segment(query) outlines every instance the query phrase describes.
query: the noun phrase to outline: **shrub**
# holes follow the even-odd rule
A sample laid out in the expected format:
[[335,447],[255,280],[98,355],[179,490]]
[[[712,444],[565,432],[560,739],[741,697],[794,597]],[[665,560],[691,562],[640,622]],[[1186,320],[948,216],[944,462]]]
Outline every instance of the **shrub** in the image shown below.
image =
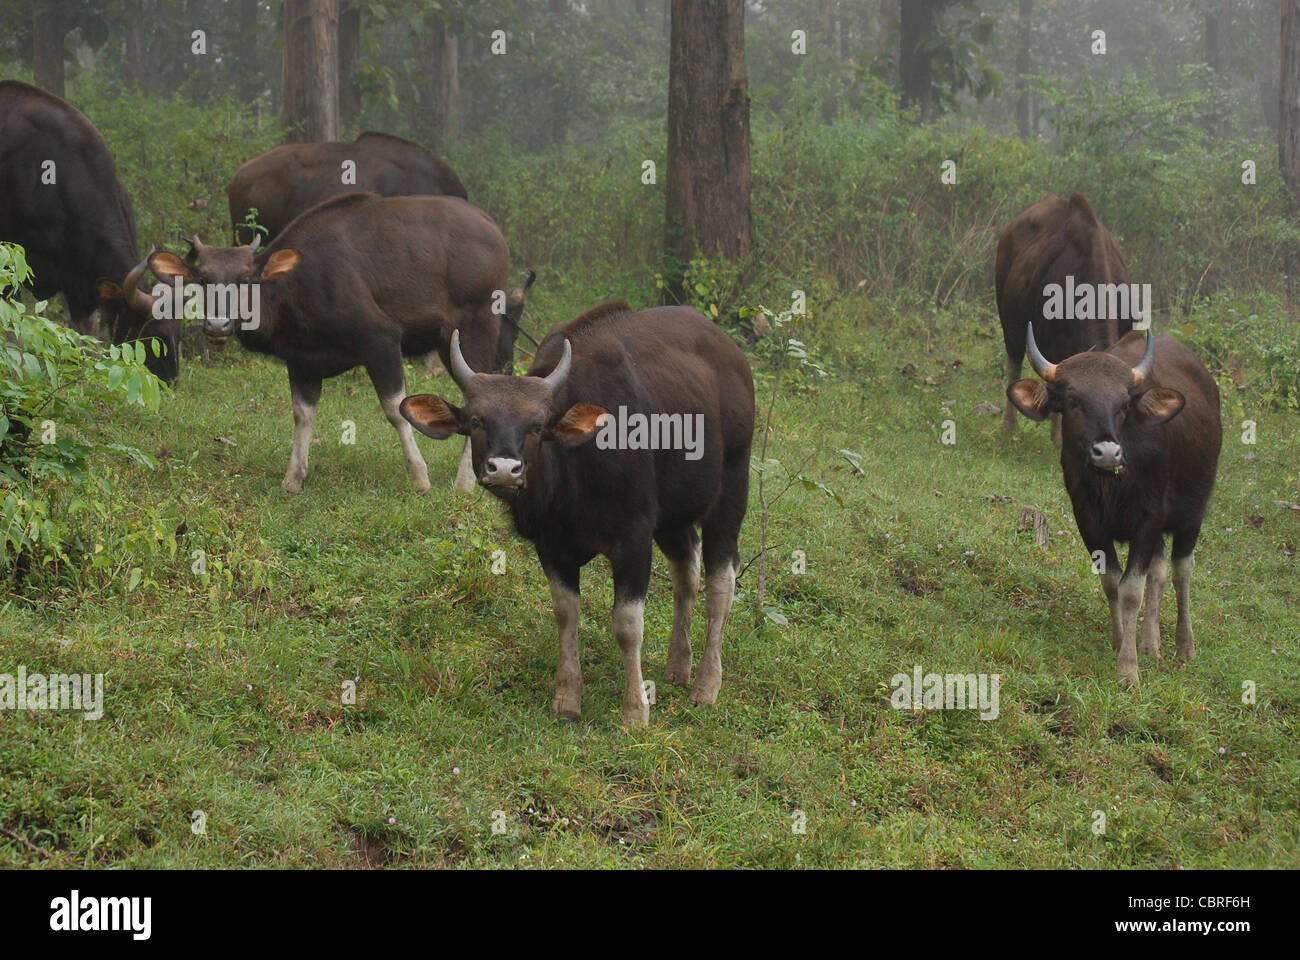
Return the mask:
[[[0,577],[25,572],[34,564],[57,566],[72,562],[72,554],[85,548],[76,534],[85,515],[105,510],[113,482],[102,470],[91,470],[92,456],[101,453],[116,454],[153,467],[152,459],[134,447],[98,441],[85,428],[103,416],[91,409],[98,404],[135,405],[156,411],[164,386],[145,368],[145,343],[106,347],[43,317],[44,301],[29,311],[19,297],[19,286],[31,276],[23,249],[15,245],[0,242]],[[162,349],[158,341],[151,341],[153,350]]]

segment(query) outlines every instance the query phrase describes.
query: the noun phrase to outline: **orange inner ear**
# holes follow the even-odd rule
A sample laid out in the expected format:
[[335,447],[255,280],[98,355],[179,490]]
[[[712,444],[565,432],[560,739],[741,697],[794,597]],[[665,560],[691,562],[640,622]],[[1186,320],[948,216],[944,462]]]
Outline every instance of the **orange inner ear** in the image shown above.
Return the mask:
[[1156,387],[1147,391],[1139,398],[1137,406],[1140,414],[1149,419],[1160,421],[1168,420],[1182,411],[1185,401],[1183,395],[1177,391],[1168,388]]
[[269,257],[261,275],[263,279],[273,280],[291,272],[297,267],[301,259],[298,251],[291,249],[283,249],[275,252]]
[[445,439],[460,431],[460,420],[455,409],[440,397],[435,395],[426,394],[422,395],[409,396],[401,402],[399,409],[403,417],[419,431],[435,439]]
[[106,300],[114,300],[123,298],[123,290],[119,285],[111,281],[104,280],[99,282],[99,298]]
[[611,415],[603,407],[585,403],[578,403],[569,408],[552,429],[553,436],[567,444],[574,445],[582,443],[591,438],[604,424],[599,418]]
[[1048,389],[1042,381],[1036,380],[1019,380],[1009,386],[1007,392],[1008,397],[1023,414],[1035,420],[1043,420],[1047,415],[1046,409],[1050,397]]
[[189,266],[173,254],[169,252],[160,252],[151,256],[148,261],[150,269],[160,278],[164,278],[169,281],[176,277],[188,279],[190,272]]

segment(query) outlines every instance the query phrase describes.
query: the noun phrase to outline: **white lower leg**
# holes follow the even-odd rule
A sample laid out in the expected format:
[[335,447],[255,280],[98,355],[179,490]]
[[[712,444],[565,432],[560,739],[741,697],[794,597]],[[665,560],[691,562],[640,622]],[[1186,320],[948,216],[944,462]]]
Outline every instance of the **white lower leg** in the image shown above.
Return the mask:
[[289,492],[300,492],[308,470],[309,452],[316,409],[316,405],[308,403],[295,393],[292,398],[295,427],[293,446],[287,470],[282,482],[283,489]]
[[462,492],[470,492],[474,490],[476,483],[473,468],[471,442],[467,436],[454,484],[456,490]]
[[556,578],[548,578],[559,639],[559,652],[553,710],[564,719],[577,720],[580,716],[582,692],[582,680],[579,655],[578,630],[580,611],[580,596]]
[[641,653],[644,624],[644,599],[633,601],[616,601],[612,615],[614,633],[622,654],[625,682],[623,697],[623,713],[625,722],[631,724],[647,723],[649,719],[649,702],[646,694],[641,668]]
[[1194,567],[1194,554],[1189,554],[1184,557],[1175,559],[1173,563],[1173,575],[1178,609],[1176,631],[1177,657],[1191,660],[1195,655],[1195,646],[1190,617],[1190,582]]
[[418,491],[428,491],[431,485],[429,480],[427,466],[416,444],[411,426],[400,413],[400,404],[405,395],[404,391],[381,400],[381,405],[387,418],[397,431],[402,447],[409,478]]
[[730,562],[725,562],[720,569],[708,570],[705,590],[708,622],[706,646],[701,658],[699,669],[690,699],[692,703],[713,704],[716,700],[722,677],[721,652],[724,629],[734,596],[736,569]]
[[1135,685],[1138,681],[1138,673],[1136,639],[1137,615],[1142,602],[1145,583],[1145,571],[1133,571],[1120,582],[1116,599],[1112,604],[1112,626],[1117,644],[1117,659],[1119,678],[1122,685]]
[[1147,574],[1146,587],[1146,604],[1142,625],[1140,649],[1143,654],[1156,657],[1160,657],[1160,612],[1163,593],[1167,582],[1168,564],[1162,551],[1154,557],[1152,565]]
[[687,560],[680,562],[669,561],[673,585],[674,617],[665,676],[667,683],[685,686],[689,683],[692,667],[692,653],[690,637],[691,618],[698,594],[700,571],[700,548],[697,544],[693,553]]

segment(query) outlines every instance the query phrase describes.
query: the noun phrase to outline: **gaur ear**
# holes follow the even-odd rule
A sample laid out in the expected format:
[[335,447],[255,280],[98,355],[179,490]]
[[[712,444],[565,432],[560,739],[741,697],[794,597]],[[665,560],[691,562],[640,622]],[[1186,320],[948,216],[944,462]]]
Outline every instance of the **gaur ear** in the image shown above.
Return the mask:
[[1171,388],[1155,387],[1141,394],[1135,401],[1135,408],[1140,418],[1149,423],[1156,424],[1166,422],[1179,414],[1185,406],[1185,396],[1180,392]]
[[1023,379],[1009,385],[1006,392],[1008,398],[1024,416],[1036,421],[1043,421],[1051,411],[1051,394],[1045,383],[1040,380]]
[[262,271],[261,278],[267,280],[274,280],[293,271],[298,265],[301,259],[298,251],[291,249],[282,249],[272,253]]
[[121,300],[124,296],[123,290],[119,284],[108,280],[101,280],[98,284],[98,295],[101,300]]
[[170,252],[162,251],[153,254],[148,261],[149,267],[159,279],[169,283],[177,277],[187,281],[191,274],[190,267],[179,258]]
[[399,406],[402,416],[413,426],[422,433],[434,439],[445,439],[455,434],[468,432],[463,425],[462,411],[436,395],[426,394],[405,397]]
[[590,440],[605,423],[604,419],[611,416],[607,410],[600,406],[584,403],[578,403],[571,406],[547,432],[547,438],[557,440],[568,446],[578,446]]

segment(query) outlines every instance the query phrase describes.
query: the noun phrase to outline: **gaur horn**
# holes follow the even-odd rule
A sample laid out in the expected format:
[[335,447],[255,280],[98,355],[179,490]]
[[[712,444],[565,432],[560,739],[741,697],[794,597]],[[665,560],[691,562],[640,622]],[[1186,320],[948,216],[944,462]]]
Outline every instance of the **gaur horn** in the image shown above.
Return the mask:
[[1034,338],[1031,321],[1027,328],[1027,341],[1026,348],[1033,370],[1045,381],[1054,383],[1057,373],[1057,364],[1049,363],[1038,348]]
[[261,234],[256,232],[255,233],[254,238],[249,245],[251,253],[256,253],[261,244]]
[[148,266],[148,260],[156,251],[156,246],[151,246],[149,254],[127,274],[123,284],[123,292],[126,303],[134,312],[147,316],[151,316],[155,298],[150,294],[138,289],[138,283]]
[[454,330],[451,338],[450,349],[451,372],[454,382],[464,391],[475,373],[465,361],[459,345],[459,330]]
[[1149,326],[1146,331],[1146,343],[1144,353],[1140,361],[1133,369],[1134,386],[1141,386],[1149,376],[1153,367],[1155,347],[1153,334]]
[[553,393],[558,391],[566,381],[570,370],[572,359],[571,342],[566,338],[564,342],[564,349],[561,359],[552,372],[545,377],[544,381]]

